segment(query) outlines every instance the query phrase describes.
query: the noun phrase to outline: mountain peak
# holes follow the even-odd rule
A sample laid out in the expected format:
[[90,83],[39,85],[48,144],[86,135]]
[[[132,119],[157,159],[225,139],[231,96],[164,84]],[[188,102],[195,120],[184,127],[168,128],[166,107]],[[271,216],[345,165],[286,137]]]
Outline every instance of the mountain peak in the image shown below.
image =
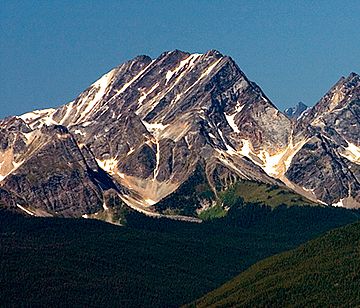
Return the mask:
[[347,77],[343,76],[339,79],[337,83],[334,85],[330,91],[340,89],[349,89],[360,86],[360,77],[357,73],[353,72],[351,72]]
[[312,109],[308,117],[313,120],[318,117],[337,109],[341,109],[342,108],[349,103],[354,100],[355,97],[360,97],[360,76],[353,72],[347,77],[342,76],[335,84],[315,105]]
[[355,77],[360,77],[357,73],[353,72],[351,72],[348,77],[348,79],[351,79]]
[[308,106],[304,104],[304,103],[300,101],[293,107],[288,108],[284,110],[284,114],[290,118],[291,119],[295,119],[299,118],[302,115],[304,111],[308,109]]
[[[275,107],[256,83],[249,80],[231,57],[222,55],[218,50],[210,50],[205,53],[190,53],[175,49],[163,53],[153,60],[149,56],[141,55],[118,66],[93,83],[73,101],[56,109],[34,111],[18,117],[18,122],[10,121],[0,124],[4,138],[0,136],[0,184],[12,189],[22,173],[23,185],[34,185],[25,179],[27,174],[38,173],[36,188],[28,187],[25,198],[31,206],[50,212],[61,204],[63,195],[57,195],[51,199],[37,197],[37,188],[48,184],[55,189],[52,179],[58,168],[65,168],[66,174],[64,181],[72,185],[86,179],[82,191],[93,191],[95,198],[83,193],[84,204],[95,204],[91,213],[97,212],[103,203],[99,190],[104,186],[118,189],[122,201],[142,211],[163,213],[167,208],[183,214],[195,215],[196,209],[207,206],[216,200],[212,197],[193,200],[190,213],[176,206],[182,202],[166,202],[167,198],[195,178],[201,177],[202,185],[207,185],[212,196],[240,179],[267,183],[272,185],[283,179],[293,181],[304,195],[316,186],[316,192],[308,196],[329,203],[354,196],[358,191],[357,187],[346,190],[341,187],[329,197],[327,190],[338,184],[337,170],[335,176],[321,164],[318,169],[332,177],[332,182],[323,190],[317,178],[312,178],[312,187],[308,185],[308,176],[301,173],[304,168],[312,169],[311,161],[313,153],[309,153],[308,147],[319,149],[316,154],[324,158],[324,140],[317,138],[308,139],[315,130],[305,130],[310,126],[319,130],[327,123],[338,123],[338,119],[322,121],[324,115],[337,116],[337,111],[348,102],[349,108],[353,108],[359,95],[360,77],[354,73],[342,78],[319,104],[310,110],[298,121],[292,121]],[[347,123],[337,131],[345,137],[341,142],[346,147],[346,141],[351,143],[342,153],[352,161],[357,162],[358,131]],[[61,158],[53,169],[41,165],[43,155]],[[300,101],[296,107],[286,110],[294,117],[298,117],[307,107]],[[98,185],[98,171],[114,178]],[[78,166],[71,161],[82,161],[82,173],[70,171]],[[76,197],[67,206],[78,215],[82,215],[73,206]],[[357,123],[348,113],[342,121]],[[292,138],[294,124],[298,125],[296,137]],[[326,162],[339,157],[334,154]],[[345,161],[340,168],[347,171]],[[45,178],[38,169],[48,173]],[[307,161],[297,159],[307,155]],[[45,206],[41,199],[49,200]],[[63,156],[67,159],[64,165]]]
[[204,54],[211,56],[209,55],[212,55],[222,57],[224,56],[220,51],[213,49],[208,51]]

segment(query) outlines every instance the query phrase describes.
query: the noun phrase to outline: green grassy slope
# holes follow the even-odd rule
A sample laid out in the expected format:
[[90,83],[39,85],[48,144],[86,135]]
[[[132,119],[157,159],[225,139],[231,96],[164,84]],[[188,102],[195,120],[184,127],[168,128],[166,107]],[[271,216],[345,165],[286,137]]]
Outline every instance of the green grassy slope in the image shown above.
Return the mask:
[[293,191],[287,188],[268,184],[251,181],[239,181],[231,186],[225,191],[219,193],[221,200],[225,206],[231,206],[237,201],[239,197],[242,198],[245,203],[260,203],[274,208],[281,205],[292,206],[313,206],[318,205]]
[[[274,208],[281,205],[292,206],[320,206],[288,188],[254,181],[244,180],[239,180],[230,185],[225,185],[215,192],[212,189],[209,183],[203,166],[197,165],[193,175],[186,181],[174,192],[163,199],[153,207],[159,212],[165,214],[176,214],[188,216],[193,216],[205,220],[222,217],[226,215],[226,209],[236,204],[239,198],[246,203],[257,203]],[[205,202],[214,205],[206,209],[201,207]]]
[[310,306],[319,307],[325,306],[346,307],[360,306],[360,223],[355,223],[329,232],[325,235],[307,243],[294,250],[274,256],[259,262],[226,284],[205,296],[190,306],[205,307],[231,307],[235,306],[242,307],[287,307],[306,307]]
[[126,218],[128,226],[121,227],[94,220],[49,218],[26,218],[8,213],[0,210],[0,302],[2,306],[17,305],[51,306],[55,304],[63,306],[124,306],[128,307],[177,306],[189,302],[218,287],[261,259],[292,248],[328,230],[357,220],[357,214],[352,211],[341,209],[310,207],[279,207],[275,209],[255,206],[238,207],[233,206],[226,217],[199,224],[147,218],[131,212]]

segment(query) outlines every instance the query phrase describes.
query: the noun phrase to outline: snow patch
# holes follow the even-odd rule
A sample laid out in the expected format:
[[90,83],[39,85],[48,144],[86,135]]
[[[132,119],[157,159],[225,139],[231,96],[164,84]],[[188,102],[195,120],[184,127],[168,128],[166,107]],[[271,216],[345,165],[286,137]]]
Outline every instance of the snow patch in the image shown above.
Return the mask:
[[280,161],[282,158],[284,154],[284,151],[279,153],[272,156],[267,152],[263,150],[262,152],[261,150],[261,155],[263,158],[263,163],[264,161],[263,168],[264,170],[268,175],[277,177],[279,173],[279,171],[278,169]]
[[234,119],[236,115],[236,113],[232,114],[234,115],[229,115],[225,114],[226,119],[228,123],[232,129],[235,133],[239,133],[240,131],[237,126]]
[[127,154],[127,156],[131,154],[135,151],[135,148],[129,148],[131,149],[127,152],[126,156]]
[[148,204],[147,205],[151,206],[157,203],[157,202],[153,200],[148,198],[148,199],[143,200],[146,201],[144,202]]
[[287,154],[287,158],[284,161],[285,166],[285,170],[284,173],[288,170],[294,157],[304,145],[305,144],[307,143],[308,139],[304,139],[306,140],[301,141],[294,145],[293,144],[292,139],[289,146],[288,147],[288,151],[285,152],[291,151]]
[[105,212],[106,211],[109,209],[106,204],[105,200],[104,199],[102,206]]
[[241,105],[237,105],[233,114],[229,115],[225,113],[224,114],[228,123],[235,133],[239,133],[240,131],[238,127],[235,122],[235,117],[244,107],[244,105],[240,106]]
[[149,123],[145,121],[142,121],[142,122],[148,131],[153,134],[155,138],[158,138],[162,131],[168,127],[169,125],[170,124],[164,125],[161,123]]
[[92,121],[88,121],[81,123],[82,128],[83,127],[86,127],[93,123]]
[[332,206],[337,207],[344,207],[343,200],[344,202],[345,198],[340,199],[338,202],[332,204]]
[[27,123],[32,121],[37,120],[40,118],[48,115],[55,112],[56,110],[52,108],[48,108],[50,109],[37,110],[27,113],[26,113],[19,116],[17,117],[23,120],[23,121]]
[[311,189],[304,187],[302,187],[302,189],[308,192],[309,192],[313,193],[315,189]]
[[353,162],[357,164],[360,164],[360,147],[359,147],[352,143],[347,141],[348,145],[345,149],[345,153],[341,153],[342,156]]
[[107,159],[103,160],[97,159],[96,160],[99,166],[104,170],[111,174],[115,174],[115,170],[117,166],[118,162],[115,158],[110,158],[112,159]]
[[64,124],[64,123],[70,115],[72,110],[73,110],[74,101],[71,102],[64,106],[66,106],[66,112],[64,116],[59,123],[62,125]]
[[240,151],[238,152],[242,155],[247,157],[251,159],[250,154],[251,153],[252,153],[250,146],[250,142],[249,141],[245,139],[241,139],[241,141],[243,145]]
[[74,130],[74,133],[80,135],[85,136],[86,134],[80,130],[78,129]]

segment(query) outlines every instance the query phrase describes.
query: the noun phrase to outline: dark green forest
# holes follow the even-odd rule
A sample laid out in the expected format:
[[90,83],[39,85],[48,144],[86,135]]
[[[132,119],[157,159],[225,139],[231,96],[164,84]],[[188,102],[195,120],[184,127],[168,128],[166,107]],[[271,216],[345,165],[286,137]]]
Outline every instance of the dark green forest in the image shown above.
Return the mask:
[[339,208],[317,207],[289,207],[281,206],[274,208],[252,204],[245,205],[238,203],[231,208],[226,216],[201,223],[191,223],[162,219],[149,218],[130,211],[126,217],[127,225],[122,227],[109,224],[96,220],[52,218],[28,218],[0,209],[0,302],[2,306],[115,306],[138,307],[161,306],[173,307],[188,303],[218,287],[260,260],[280,252],[291,249],[331,229],[354,222],[358,219],[358,212]]
[[329,232],[325,235],[307,243],[294,250],[276,255],[257,263],[229,282],[189,306],[194,307],[298,307],[358,307],[360,302],[360,223],[355,223]]

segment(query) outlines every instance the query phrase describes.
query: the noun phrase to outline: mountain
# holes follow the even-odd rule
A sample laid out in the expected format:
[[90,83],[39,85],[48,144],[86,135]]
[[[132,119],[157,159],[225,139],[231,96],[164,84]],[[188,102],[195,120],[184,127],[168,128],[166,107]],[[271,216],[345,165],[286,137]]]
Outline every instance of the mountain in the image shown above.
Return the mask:
[[176,219],[196,220],[203,211],[217,208],[227,212],[229,206],[220,197],[235,186],[248,181],[291,190],[307,199],[306,203],[318,202],[353,207],[360,206],[359,161],[359,76],[353,74],[341,80],[324,98],[297,121],[293,121],[279,111],[254,82],[250,81],[231,58],[213,50],[203,54],[192,54],[177,50],[164,53],[155,59],[145,56],[139,56],[115,68],[96,81],[73,101],[58,108],[36,111],[2,120],[0,124],[0,202],[31,215],[77,217],[103,216],[113,210],[109,202],[114,199],[120,208],[127,206],[153,216],[170,215]]
[[308,140],[294,157],[291,165],[285,175],[293,184],[303,187],[306,191],[310,192],[323,202],[339,206],[358,207],[360,199],[360,128],[359,122],[360,118],[360,76],[352,72],[347,78],[343,77],[330,89],[328,93],[295,124],[293,135],[293,140]]
[[360,301],[358,285],[360,253],[359,252],[360,224],[357,223],[333,230],[322,236],[305,244],[294,250],[270,257],[257,263],[218,289],[208,294],[190,306],[195,307],[231,307],[296,306],[332,306],[336,307],[351,306],[357,306]]
[[308,106],[301,102],[298,102],[295,107],[291,107],[284,110],[284,114],[290,118],[291,119],[298,119],[308,108]]

